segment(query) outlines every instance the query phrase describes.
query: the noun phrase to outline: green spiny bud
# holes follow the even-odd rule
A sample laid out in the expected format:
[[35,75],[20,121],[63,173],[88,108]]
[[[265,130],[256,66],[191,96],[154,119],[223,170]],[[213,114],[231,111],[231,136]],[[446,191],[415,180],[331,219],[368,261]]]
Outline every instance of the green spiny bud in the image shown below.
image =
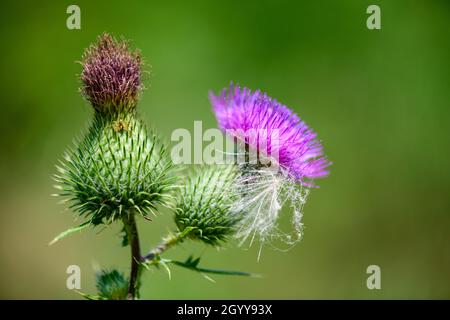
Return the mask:
[[171,178],[167,173],[171,165],[164,147],[158,140],[155,135],[149,135],[143,123],[132,114],[110,115],[96,115],[89,131],[82,142],[73,150],[69,150],[58,168],[59,173],[55,179],[60,183],[61,195],[68,196],[72,203],[72,207],[81,215],[85,215],[90,218],[93,225],[110,222],[123,218],[123,214],[133,211],[145,216],[149,213],[159,204],[165,204],[169,196],[168,192],[171,187]]
[[216,245],[225,240],[236,232],[236,228],[242,217],[241,212],[234,209],[235,203],[239,198],[238,190],[235,187],[235,182],[238,176],[238,172],[236,166],[232,165],[219,165],[215,166],[209,166],[201,168],[198,173],[190,178],[186,185],[182,188],[180,199],[176,207],[175,214],[175,220],[180,232],[186,232],[189,238],[198,239],[212,245]]
[[96,275],[96,285],[98,292],[100,298],[108,300],[124,300],[127,298],[128,288],[128,280],[123,274],[116,270],[100,270]]

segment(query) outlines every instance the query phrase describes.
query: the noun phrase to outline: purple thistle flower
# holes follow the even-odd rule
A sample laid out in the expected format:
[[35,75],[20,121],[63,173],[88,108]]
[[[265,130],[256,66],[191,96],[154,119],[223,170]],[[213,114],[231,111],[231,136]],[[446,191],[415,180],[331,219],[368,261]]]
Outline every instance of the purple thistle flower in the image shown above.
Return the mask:
[[98,37],[97,42],[85,50],[82,63],[83,69],[81,74],[81,78],[83,85],[81,89],[83,95],[92,105],[96,111],[101,112],[119,111],[121,110],[128,111],[135,108],[138,98],[139,93],[142,88],[141,77],[141,71],[142,63],[139,51],[130,51],[127,42],[123,40],[117,40],[110,35],[106,33]]
[[[266,94],[259,91],[252,92],[249,89],[231,85],[228,92],[225,88],[219,96],[210,93],[210,99],[220,128],[224,131],[249,145],[251,149],[261,152],[261,142],[265,143],[265,153],[272,161],[276,161],[280,168],[296,181],[307,187],[313,186],[312,179],[328,176],[327,166],[331,164],[323,155],[323,149],[321,144],[317,139],[317,135],[292,111]],[[254,136],[262,131],[266,134],[259,136]]]

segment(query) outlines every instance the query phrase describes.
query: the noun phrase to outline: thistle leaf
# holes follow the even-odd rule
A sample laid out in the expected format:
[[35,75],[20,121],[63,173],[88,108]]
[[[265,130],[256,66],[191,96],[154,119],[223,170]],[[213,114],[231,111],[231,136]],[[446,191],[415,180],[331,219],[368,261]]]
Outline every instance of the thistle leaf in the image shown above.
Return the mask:
[[122,242],[121,243],[122,247],[125,247],[129,245],[129,239],[128,234],[125,229],[125,227],[123,227],[120,234],[121,234],[122,238]]
[[105,299],[98,295],[95,295],[89,294],[76,290],[75,291],[83,297],[88,300],[103,300]]
[[200,257],[195,259],[191,256],[193,255],[189,256],[187,260],[183,262],[179,261],[171,260],[166,260],[166,263],[171,263],[184,268],[201,273],[217,274],[222,275],[247,276],[252,277],[260,277],[260,275],[246,272],[230,270],[217,269],[205,268],[198,267],[199,261],[200,263]]
[[64,231],[54,238],[49,244],[49,246],[52,245],[62,239],[74,233],[81,231],[90,225],[90,221],[87,221],[75,227],[70,228]]

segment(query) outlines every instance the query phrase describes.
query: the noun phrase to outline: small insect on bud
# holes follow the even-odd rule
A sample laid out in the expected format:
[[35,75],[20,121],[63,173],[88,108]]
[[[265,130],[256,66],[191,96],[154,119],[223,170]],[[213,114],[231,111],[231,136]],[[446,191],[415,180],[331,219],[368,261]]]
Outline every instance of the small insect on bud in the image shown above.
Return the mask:
[[238,197],[238,190],[235,189],[235,182],[238,175],[237,168],[233,165],[218,165],[202,167],[196,174],[191,177],[182,190],[180,200],[176,207],[175,216],[175,221],[178,227],[181,232],[189,230],[188,237],[194,239],[198,239],[209,244],[216,245],[225,240],[236,232],[237,226],[242,217],[242,212],[234,209],[234,204]]
[[98,112],[104,113],[118,111],[130,111],[134,109],[138,100],[139,93],[143,87],[141,80],[141,73],[142,61],[139,51],[130,51],[128,44],[125,40],[117,40],[110,35],[106,33],[98,37],[97,42],[93,44],[85,50],[82,61],[83,69],[81,75],[81,80],[83,84],[81,90],[83,95],[92,105],[94,109]]

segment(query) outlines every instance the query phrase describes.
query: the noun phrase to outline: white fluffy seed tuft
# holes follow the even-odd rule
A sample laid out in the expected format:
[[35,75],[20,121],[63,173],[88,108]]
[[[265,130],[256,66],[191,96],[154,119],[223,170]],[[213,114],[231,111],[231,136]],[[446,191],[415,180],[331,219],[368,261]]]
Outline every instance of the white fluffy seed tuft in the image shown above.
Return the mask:
[[[246,212],[238,229],[236,236],[242,245],[249,242],[250,247],[257,239],[261,244],[268,243],[272,244],[276,240],[291,246],[301,240],[303,232],[302,211],[308,195],[308,189],[299,184],[291,178],[285,172],[268,167],[261,167],[242,165],[241,168],[242,176],[237,182],[237,189],[241,190],[242,196],[235,204],[236,210]],[[290,232],[282,231],[279,227],[279,217],[283,208],[289,206],[292,212],[292,224],[293,228]]]

